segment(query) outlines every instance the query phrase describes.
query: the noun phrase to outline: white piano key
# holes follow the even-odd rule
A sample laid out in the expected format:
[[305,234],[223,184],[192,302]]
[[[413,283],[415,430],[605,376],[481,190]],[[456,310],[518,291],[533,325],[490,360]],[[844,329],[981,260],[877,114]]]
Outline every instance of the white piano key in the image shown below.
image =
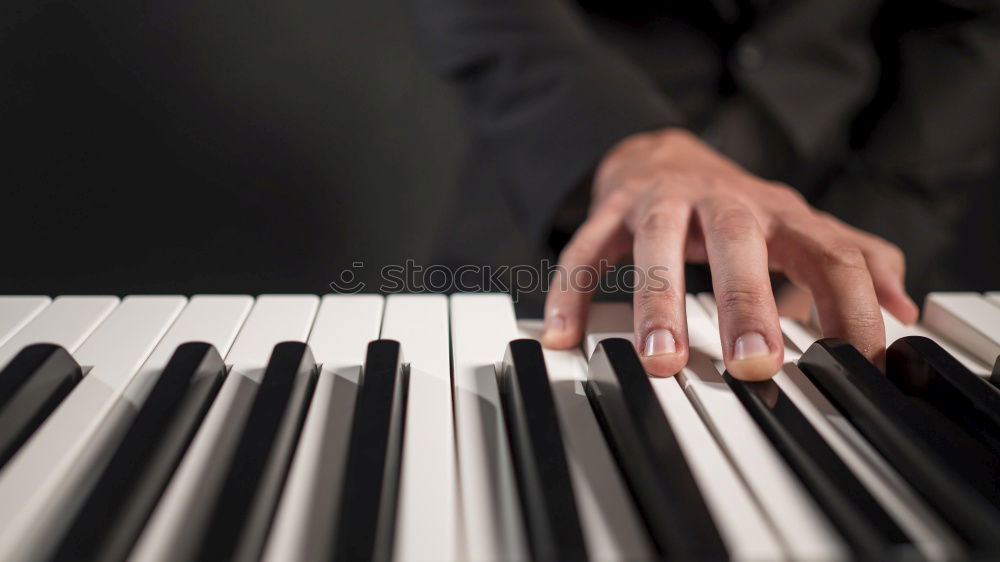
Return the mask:
[[[759,428],[722,378],[720,371],[722,356],[709,349],[692,350],[688,366],[677,376],[685,391],[739,471],[778,532],[792,557],[798,559],[838,559],[847,557],[848,552],[831,524]],[[692,325],[718,331],[717,324],[689,296],[688,307],[689,331]]]
[[[588,552],[593,560],[647,560],[655,557],[641,518],[635,509],[630,493],[619,472],[613,456],[607,445],[583,386],[587,375],[587,363],[580,349],[565,350],[543,349],[544,356],[560,423],[576,500]],[[542,327],[540,320],[523,320],[518,323],[521,337],[540,339]]]
[[508,342],[518,337],[512,302],[507,295],[491,294],[466,294],[451,296],[450,311],[456,431],[464,550],[462,558],[480,560],[500,560],[523,559],[527,558],[526,541],[509,446],[496,377],[496,364],[502,361]]
[[447,298],[442,295],[394,295],[388,296],[381,337],[400,341],[402,348],[403,360],[409,364],[409,374],[403,455],[394,546],[394,560],[456,560],[458,556],[458,498],[450,368],[448,308]]
[[377,295],[328,295],[323,298],[308,342],[321,369],[310,407],[263,557],[269,561],[306,560],[323,548],[329,535],[336,529],[335,522],[327,520],[328,506],[339,503],[340,487],[352,421],[360,369],[364,361],[367,344],[378,337],[383,313],[384,299]]
[[53,546],[52,535],[58,536],[106,461],[115,441],[122,435],[121,424],[105,423],[121,414],[115,411],[126,406],[120,398],[140,367],[186,303],[186,298],[178,296],[158,297],[127,297],[73,354],[80,364],[94,366],[88,374],[45,422],[8,466],[0,478],[0,549],[0,559],[21,560],[44,556],[44,550]]
[[[713,323],[718,323],[718,313],[717,304],[713,293],[709,292],[704,292],[696,294],[695,300],[701,305],[702,310],[707,314]],[[688,295],[688,301],[690,304],[691,298],[690,300],[691,295]]]
[[930,293],[925,300],[922,322],[928,329],[965,349],[978,359],[991,366],[995,363],[1000,353],[1000,308],[993,305],[983,295],[976,293]]
[[225,471],[232,456],[242,427],[274,346],[283,341],[304,341],[309,333],[319,299],[312,295],[263,295],[257,299],[226,356],[226,363],[232,367],[184,458],[140,538],[131,556],[138,560],[175,560],[189,557],[200,540]]
[[592,304],[588,312],[586,333],[583,343],[585,358],[588,362],[598,343],[604,339],[611,338],[624,338],[634,341],[633,329],[625,323],[624,317],[628,315],[631,323],[631,305],[625,302],[603,302]]
[[805,326],[794,319],[786,317],[780,317],[779,322],[780,326],[785,338],[785,361],[796,360],[816,341],[822,337],[812,328]]
[[[734,560],[777,560],[786,558],[786,552],[777,534],[719,445],[680,386],[675,378],[652,378],[651,383],[677,437],[708,507],[731,556]],[[594,303],[591,310],[598,309],[599,314],[591,315],[592,321],[588,322],[588,333],[593,330],[615,337],[632,340],[632,309],[627,303]],[[688,295],[688,328],[703,332],[693,336],[710,348],[714,348],[719,337],[709,337],[712,329],[711,320],[706,316],[694,296]],[[692,356],[704,358],[692,345]]]
[[[0,366],[6,365],[21,349],[32,343],[52,343],[62,346],[72,353],[111,312],[118,304],[118,298],[111,296],[65,296],[56,298],[52,303],[40,311],[16,332],[12,334],[0,348]],[[90,366],[76,358],[82,367]]]
[[935,341],[968,369],[979,376],[988,377],[991,371],[991,365],[987,365],[971,354],[957,346],[946,337],[922,324],[905,325],[884,309],[882,311],[886,335],[887,347],[900,338],[912,335],[927,337]]
[[178,347],[184,343],[196,341],[210,343],[224,357],[235,339],[253,304],[253,298],[247,295],[201,295],[193,296],[142,366],[139,373],[129,385],[125,392],[125,398],[137,409],[141,406],[157,379]]
[[993,304],[1000,307],[1000,290],[995,292],[989,292],[985,293],[986,298]]
[[[51,302],[51,298],[44,296],[0,296],[0,347]],[[0,362],[0,370],[4,367],[6,363]]]

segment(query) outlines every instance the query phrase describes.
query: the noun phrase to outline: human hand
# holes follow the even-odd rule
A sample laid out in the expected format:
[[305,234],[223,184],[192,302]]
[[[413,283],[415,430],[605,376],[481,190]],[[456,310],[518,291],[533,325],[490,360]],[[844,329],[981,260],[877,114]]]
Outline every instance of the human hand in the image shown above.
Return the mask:
[[845,338],[876,364],[883,360],[885,341],[880,304],[906,324],[915,321],[919,310],[903,289],[904,256],[896,246],[810,207],[793,188],[753,176],[683,129],[668,129],[629,136],[610,150],[597,168],[589,216],[559,257],[560,266],[546,300],[543,344],[556,349],[577,345],[585,332],[587,310],[592,294],[558,278],[582,267],[600,269],[602,262],[614,264],[631,254],[639,272],[666,266],[667,283],[638,286],[633,294],[635,343],[649,373],[665,377],[677,373],[688,361],[684,274],[684,261],[709,263],[718,309],[721,340],[727,370],[737,379],[764,380],[776,373],[783,360],[783,340],[768,271],[781,271],[798,287],[810,293],[817,307],[823,336]]

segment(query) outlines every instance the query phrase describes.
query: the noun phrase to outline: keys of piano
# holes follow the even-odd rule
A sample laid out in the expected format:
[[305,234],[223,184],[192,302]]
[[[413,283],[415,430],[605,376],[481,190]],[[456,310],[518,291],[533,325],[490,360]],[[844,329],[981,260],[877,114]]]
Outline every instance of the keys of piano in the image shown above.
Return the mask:
[[[655,391],[660,405],[672,426],[683,452],[732,558],[738,560],[773,560],[787,558],[787,553],[739,475],[688,399],[675,378],[649,378],[650,383]],[[632,340],[632,309],[627,303],[594,303],[591,308],[588,324],[588,347],[603,337],[620,337]],[[696,341],[721,348],[716,332],[716,336],[706,338],[704,334],[696,334]],[[698,306],[688,306],[689,322],[693,321],[695,326],[705,326],[691,313],[699,310]]]
[[963,366],[931,339],[914,336],[899,339],[888,349],[886,369],[888,378],[906,393],[929,404],[946,416],[965,428],[970,435],[986,444],[996,455],[1000,455],[1000,394],[993,392],[988,383],[975,375]]
[[714,522],[702,498],[670,424],[656,400],[646,374],[631,342],[624,339],[606,339],[597,344],[589,364],[587,392],[605,434],[612,446],[661,557],[706,560],[726,559],[728,555]]
[[[649,560],[653,558],[653,548],[644,525],[604,438],[584,389],[587,378],[587,363],[580,349],[560,350],[542,349],[562,431],[569,468],[587,549],[594,560]],[[541,320],[523,320],[518,323],[521,336],[539,340],[542,329]]]
[[992,365],[1000,355],[1000,307],[993,306],[985,297],[977,293],[931,293],[926,298],[923,314],[923,323],[935,332],[955,343],[988,365]]
[[387,299],[381,337],[400,341],[409,367],[403,461],[400,485],[394,559],[399,560],[436,560],[444,562],[458,559],[459,537],[458,490],[449,349],[448,302],[444,295],[391,295]]
[[315,385],[317,368],[311,352],[306,343],[289,341],[276,344],[240,434],[238,443],[226,470],[226,475],[219,491],[195,558],[204,561],[236,559],[246,560],[259,558],[270,526],[307,410],[307,406]]
[[496,367],[508,342],[517,338],[517,328],[512,303],[508,295],[486,294],[463,294],[450,297],[450,309],[456,436],[464,534],[464,553],[460,558],[491,560],[526,559],[527,547],[515,478],[511,463],[510,449],[497,386]]
[[[73,354],[81,365],[93,367],[8,464],[0,478],[0,555],[16,559],[43,557],[54,545],[52,538],[61,535],[92,484],[97,471],[108,459],[115,442],[121,437],[123,427],[115,422],[121,414],[133,413],[121,398],[142,364],[186,303],[185,297],[128,297],[116,308],[117,299],[110,297],[75,297],[89,316],[89,321],[83,323],[78,317],[70,318],[54,331],[63,332],[69,326],[88,327],[105,311],[115,307]],[[37,324],[33,322],[8,342],[8,346]],[[44,312],[34,319],[39,322],[52,317]],[[59,298],[46,310],[55,312]]]
[[43,296],[0,296],[0,346],[6,343],[8,339],[21,329],[46,307],[50,304],[51,298]]
[[336,560],[364,560],[387,561],[392,555],[403,443],[403,430],[407,396],[407,383],[400,343],[392,340],[377,340],[368,344],[365,361],[360,379],[339,505],[327,506],[338,512],[336,532],[329,534],[330,547],[318,558]]
[[724,372],[724,379],[757,423],[840,532],[854,556],[863,559],[907,558],[916,555],[911,542],[880,505],[781,390],[774,381],[752,382],[739,381]]
[[509,343],[500,373],[501,396],[527,529],[533,560],[587,560],[587,552],[582,533],[562,438],[541,345],[536,340],[518,339]]
[[855,350],[840,340],[820,340],[803,355],[799,365],[812,382],[826,395],[870,442],[977,553],[995,553],[1000,545],[1000,518],[995,508],[954,472],[922,438],[909,427],[913,422],[911,413],[906,410],[904,396],[880,373]]
[[689,363],[677,377],[682,387],[740,473],[763,510],[774,524],[776,531],[783,539],[792,557],[808,559],[819,558],[828,559],[845,557],[845,546],[826,517],[765,436],[723,379],[720,371],[722,358],[716,321],[702,309],[694,298],[688,297],[687,305],[689,341],[713,342],[708,347],[692,348]]
[[53,344],[33,344],[26,347],[12,359],[10,363],[0,371],[0,469],[6,463],[82,378],[82,369],[64,348]]
[[180,344],[156,381],[154,387],[75,517],[66,536],[56,550],[54,559],[124,560],[153,509],[203,418],[225,375],[225,366],[215,346],[202,342]]
[[[28,321],[25,317],[18,323],[12,319],[5,322],[12,324],[20,324],[22,328],[12,332],[0,348],[0,365],[5,365],[22,349],[28,345],[36,343],[49,343],[60,345],[72,354],[105,319],[119,303],[119,298],[108,296],[65,296],[57,298],[49,305],[39,310]],[[16,308],[15,312],[27,316],[26,305],[17,301],[8,301],[7,306]],[[87,368],[93,365],[82,365]]]
[[267,295],[258,297],[240,329],[225,359],[230,371],[186,454],[135,547],[133,556],[145,560],[168,561],[191,558],[202,539],[211,508],[220,490],[227,466],[235,450],[239,435],[231,428],[242,427],[269,358],[270,351],[279,341],[304,340],[308,335],[319,299],[311,295]]
[[264,559],[276,562],[306,559],[326,547],[327,537],[336,527],[336,514],[328,507],[339,505],[344,464],[354,411],[358,379],[367,344],[378,337],[383,314],[384,299],[377,295],[325,295],[322,301],[307,342],[321,368],[317,384],[265,552]]

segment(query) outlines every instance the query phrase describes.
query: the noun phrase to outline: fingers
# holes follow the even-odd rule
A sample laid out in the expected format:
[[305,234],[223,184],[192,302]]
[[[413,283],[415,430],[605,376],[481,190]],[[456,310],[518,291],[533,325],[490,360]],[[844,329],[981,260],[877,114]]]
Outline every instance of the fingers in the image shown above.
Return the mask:
[[783,361],[783,343],[775,302],[770,283],[766,241],[757,220],[748,209],[733,204],[708,200],[696,209],[702,224],[718,309],[720,333],[726,367],[730,374],[739,379],[755,381],[768,379],[778,371]]
[[903,254],[896,247],[882,241],[879,241],[862,246],[872,279],[878,302],[896,318],[905,324],[911,324],[917,321],[920,310],[906,292],[904,284],[904,261]]
[[546,347],[561,349],[569,348],[579,344],[585,331],[588,306],[604,265],[616,263],[622,256],[623,248],[627,248],[628,236],[624,229],[621,208],[612,200],[596,210],[592,215],[579,229],[561,254],[556,274],[551,284],[546,298],[542,342]]
[[896,318],[907,325],[916,322],[920,310],[907,293],[904,285],[905,275],[905,256],[899,248],[883,239],[860,230],[830,215],[822,214],[829,220],[847,230],[851,239],[859,246],[864,254],[875,289],[878,302]]
[[800,229],[782,231],[776,238],[774,250],[790,278],[796,283],[809,289],[815,301],[824,337],[839,337],[847,340],[872,362],[881,365],[884,359],[885,337],[879,302],[865,254],[852,240],[843,238],[840,232],[814,225],[808,232]]
[[688,358],[688,343],[686,323],[684,273],[684,247],[690,214],[688,207],[682,202],[660,201],[641,211],[633,230],[635,234],[633,250],[637,275],[642,277],[633,294],[635,341],[646,371],[655,376],[672,376],[681,370]]

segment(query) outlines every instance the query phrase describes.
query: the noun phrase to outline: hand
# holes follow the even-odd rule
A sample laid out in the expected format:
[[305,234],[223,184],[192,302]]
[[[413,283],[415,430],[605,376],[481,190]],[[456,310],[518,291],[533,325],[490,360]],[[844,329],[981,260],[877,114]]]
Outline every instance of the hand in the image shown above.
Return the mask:
[[798,287],[810,293],[817,307],[823,336],[845,338],[876,364],[884,358],[885,338],[879,304],[905,323],[914,322],[919,311],[903,288],[904,258],[900,250],[883,239],[861,231],[810,207],[793,188],[754,177],[683,129],[668,129],[634,135],[617,144],[600,163],[595,177],[590,215],[559,257],[561,267],[546,299],[543,344],[557,349],[578,345],[585,329],[590,293],[565,284],[558,277],[582,267],[600,268],[602,262],[614,264],[631,254],[638,271],[667,268],[667,283],[649,283],[634,290],[634,327],[636,346],[649,373],[660,376],[672,376],[686,364],[688,356],[683,262],[708,262],[711,268],[726,368],[736,379],[763,380],[777,372],[783,360],[783,340],[768,271],[781,271]]

